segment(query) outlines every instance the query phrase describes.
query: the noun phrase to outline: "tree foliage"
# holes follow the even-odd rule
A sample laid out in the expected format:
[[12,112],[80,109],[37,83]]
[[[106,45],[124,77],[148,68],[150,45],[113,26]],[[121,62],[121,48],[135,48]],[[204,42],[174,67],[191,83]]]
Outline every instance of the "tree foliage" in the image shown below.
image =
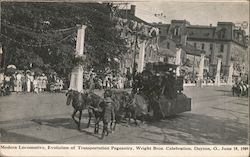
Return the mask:
[[[24,3],[4,2],[1,4],[2,10],[1,38],[6,56],[6,65],[10,64],[14,64],[20,69],[28,69],[38,67],[46,71],[53,71],[53,70],[66,77],[70,72],[72,68],[76,63],[73,55],[75,50],[77,29],[75,25],[86,25],[87,27],[85,35],[85,52],[87,56],[86,63],[87,67],[93,67],[97,70],[104,70],[104,68],[108,66],[112,69],[118,69],[117,62],[115,62],[114,58],[119,58],[128,51],[125,45],[125,41],[121,39],[119,33],[114,28],[115,24],[110,19],[110,10],[106,4],[92,3]],[[68,30],[63,28],[73,28]],[[51,31],[59,29],[61,31]],[[70,37],[68,38],[62,41],[65,37]]]

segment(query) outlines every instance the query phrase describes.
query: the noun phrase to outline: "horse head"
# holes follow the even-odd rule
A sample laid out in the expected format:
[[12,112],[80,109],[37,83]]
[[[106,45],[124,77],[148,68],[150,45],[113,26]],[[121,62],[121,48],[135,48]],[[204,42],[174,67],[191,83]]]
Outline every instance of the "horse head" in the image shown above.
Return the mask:
[[66,94],[67,98],[66,105],[70,105],[73,100],[73,90],[69,90]]

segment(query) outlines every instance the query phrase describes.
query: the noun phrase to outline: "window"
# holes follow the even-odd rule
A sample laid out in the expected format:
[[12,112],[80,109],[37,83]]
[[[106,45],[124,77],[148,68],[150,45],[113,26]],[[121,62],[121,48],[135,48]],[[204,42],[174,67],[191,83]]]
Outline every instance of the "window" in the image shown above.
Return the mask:
[[225,33],[226,29],[224,28],[223,28],[220,33],[220,39],[224,39],[225,37]]
[[210,44],[210,50],[213,50],[213,44]]
[[205,44],[203,42],[201,46],[202,50],[204,50]]
[[165,57],[164,60],[164,62],[168,62],[168,57]]
[[195,49],[197,46],[197,44],[195,42],[194,45]]
[[222,43],[220,46],[220,52],[222,52],[223,54],[224,50],[224,45]]
[[171,43],[167,42],[167,48],[170,49],[170,44]]
[[179,28],[177,26],[174,30],[174,35],[177,36],[179,35]]

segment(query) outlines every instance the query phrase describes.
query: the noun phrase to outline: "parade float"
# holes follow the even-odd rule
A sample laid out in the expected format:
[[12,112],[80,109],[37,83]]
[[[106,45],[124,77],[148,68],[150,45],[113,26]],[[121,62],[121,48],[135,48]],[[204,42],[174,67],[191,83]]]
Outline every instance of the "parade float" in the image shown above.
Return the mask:
[[182,93],[183,89],[183,76],[176,76],[176,70],[178,66],[174,64],[171,64],[159,62],[160,63],[149,63],[146,65],[146,69],[142,72],[142,82],[144,82],[144,84],[150,84],[151,86],[150,88],[146,88],[142,89],[142,93],[146,93],[149,91],[155,94],[148,95],[150,100],[153,100],[152,105],[153,116],[156,118],[163,118],[179,114],[187,111],[191,111],[191,98],[187,97],[186,95]]

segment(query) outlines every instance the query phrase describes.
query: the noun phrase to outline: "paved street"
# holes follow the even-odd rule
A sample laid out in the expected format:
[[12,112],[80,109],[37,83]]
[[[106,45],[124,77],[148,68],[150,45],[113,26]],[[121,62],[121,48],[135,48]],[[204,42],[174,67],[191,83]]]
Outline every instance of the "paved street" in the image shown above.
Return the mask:
[[[75,124],[71,118],[73,108],[65,105],[66,97],[64,93],[44,93],[39,95],[29,94],[14,94],[8,97],[0,97],[0,116],[1,142],[6,143],[56,143],[79,144],[99,144],[103,143],[112,144],[128,144],[132,143],[141,144],[226,144],[248,144],[248,126],[249,104],[247,97],[232,97],[231,88],[228,86],[222,86],[220,87],[205,87],[201,88],[195,87],[185,87],[184,92],[186,95],[192,98],[192,111],[183,113],[179,115],[157,122],[150,122],[145,124],[141,124],[139,127],[132,124],[129,126],[122,124],[118,126],[116,132],[112,134],[103,140],[100,140],[100,135],[93,134],[93,125],[89,128],[85,128],[87,121],[87,115],[84,111],[82,122],[82,130],[78,131]],[[101,94],[101,90],[96,93]]]

